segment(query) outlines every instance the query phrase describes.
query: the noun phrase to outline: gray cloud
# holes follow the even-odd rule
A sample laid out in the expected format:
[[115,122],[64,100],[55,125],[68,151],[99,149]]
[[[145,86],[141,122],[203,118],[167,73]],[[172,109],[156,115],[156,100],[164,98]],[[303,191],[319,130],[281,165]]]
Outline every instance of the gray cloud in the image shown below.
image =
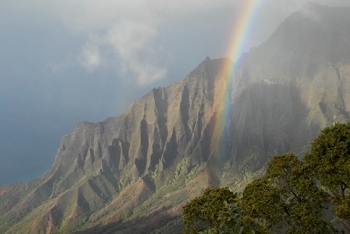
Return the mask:
[[[181,0],[177,1],[145,0],[121,0],[117,1],[111,0],[98,1],[90,0],[53,0],[49,2],[42,0],[34,0],[29,4],[24,4],[19,1],[15,1],[11,4],[7,3],[4,8],[18,14],[25,12],[42,14],[44,18],[53,18],[59,21],[69,30],[71,34],[85,37],[86,39],[80,47],[80,51],[76,56],[77,62],[73,64],[79,64],[90,73],[100,69],[104,69],[106,65],[120,68],[119,74],[126,78],[135,80],[140,85],[146,85],[165,78],[168,72],[167,64],[170,60],[171,56],[164,48],[160,49],[155,42],[167,24],[171,20],[175,21],[184,18],[207,18],[214,13],[217,17],[221,17],[220,12],[224,9],[230,9],[234,12],[242,6],[243,0],[223,0],[219,1],[205,0]],[[307,0],[254,0],[262,4],[261,10],[268,12],[273,12],[281,18],[299,9],[309,1]],[[347,4],[346,0],[314,0],[314,2],[323,4],[336,5]],[[60,61],[55,64],[69,64],[64,61]],[[235,20],[234,15],[228,20]],[[64,65],[59,67],[64,70]]]
[[90,72],[91,72],[99,67],[102,63],[102,59],[100,53],[99,47],[90,43],[86,43],[83,47],[82,50],[79,61],[80,61],[80,63],[84,68]]
[[[133,79],[140,85],[146,85],[162,79],[167,75],[167,68],[161,60],[168,59],[164,51],[155,46],[155,41],[159,33],[159,26],[166,23],[168,14],[178,15],[175,17],[188,17],[194,12],[198,14],[204,13],[209,10],[222,7],[230,6],[239,1],[233,2],[228,0],[216,2],[207,0],[201,1],[196,0],[188,1],[132,1],[128,0],[116,1],[108,1],[99,2],[87,0],[88,1],[53,1],[55,6],[53,14],[74,34],[80,34],[87,35],[87,40],[81,48],[81,52],[77,57],[81,66],[90,72],[100,68],[104,62],[108,64],[121,67],[120,72],[122,76]],[[109,50],[102,50],[101,47],[107,47]],[[110,50],[115,51],[112,54]]]
[[[100,68],[104,61],[110,65],[117,66],[121,68],[119,72],[122,76],[134,79],[140,85],[148,84],[165,77],[167,69],[159,64],[157,60],[158,52],[152,43],[158,33],[157,27],[159,23],[158,16],[149,4],[143,1],[107,1],[96,3],[96,1],[76,1],[73,3],[67,0],[62,7],[70,10],[60,9],[60,12],[70,12],[63,14],[57,14],[58,16],[73,33],[89,35],[87,40],[78,56],[81,65],[90,72]],[[101,50],[102,46],[108,48],[107,50]]]
[[115,50],[119,57],[122,68],[122,74],[125,76],[130,76],[134,78],[139,85],[143,85],[148,84],[160,79],[163,79],[167,72],[166,68],[159,65],[157,59],[158,52],[152,43],[158,33],[155,23],[146,21],[140,22],[129,20],[124,20],[114,25],[106,34],[102,35],[96,44],[109,46]]

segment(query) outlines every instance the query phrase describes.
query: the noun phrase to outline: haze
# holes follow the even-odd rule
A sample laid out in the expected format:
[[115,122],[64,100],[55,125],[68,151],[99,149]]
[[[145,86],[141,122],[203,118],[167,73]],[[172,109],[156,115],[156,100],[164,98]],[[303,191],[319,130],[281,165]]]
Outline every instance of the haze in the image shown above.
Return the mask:
[[[214,58],[229,56],[226,50],[230,42],[232,29],[243,0],[232,0],[212,1],[208,0],[174,1],[105,1],[101,2],[81,0],[77,1],[50,1],[36,0],[28,2],[16,0],[10,1],[0,0],[0,130],[0,184],[16,182],[26,182],[33,178],[41,176],[52,164],[61,137],[72,131],[77,123],[83,121],[101,121],[108,117],[122,113],[132,101],[140,97],[154,87],[167,85],[180,80],[207,56]],[[245,52],[252,46],[256,46],[267,39],[281,21],[308,2],[303,0],[280,1],[276,0],[257,1],[258,13]],[[315,2],[331,6],[350,6],[349,0],[320,0]]]

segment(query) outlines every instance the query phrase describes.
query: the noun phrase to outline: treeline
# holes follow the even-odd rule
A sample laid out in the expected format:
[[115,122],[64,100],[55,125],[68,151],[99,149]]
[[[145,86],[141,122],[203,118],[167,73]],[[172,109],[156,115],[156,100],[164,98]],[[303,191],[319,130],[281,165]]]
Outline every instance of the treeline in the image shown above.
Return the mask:
[[213,233],[217,234],[226,233],[317,233],[350,233],[350,124],[338,124],[325,128],[317,138],[315,138],[311,146],[311,152],[305,155],[302,160],[292,153],[274,156],[267,166],[266,174],[262,177],[253,181],[245,187],[242,197],[232,192],[227,188],[212,188],[205,191],[203,196],[195,198],[183,207],[183,220],[184,228],[183,233]]

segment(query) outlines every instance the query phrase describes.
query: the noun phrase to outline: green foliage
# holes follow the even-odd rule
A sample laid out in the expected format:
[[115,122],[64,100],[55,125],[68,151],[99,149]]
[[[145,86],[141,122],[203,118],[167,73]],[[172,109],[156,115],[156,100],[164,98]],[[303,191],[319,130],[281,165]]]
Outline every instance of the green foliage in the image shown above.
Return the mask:
[[155,180],[159,174],[159,164],[156,164],[155,167],[154,171],[150,172],[150,177],[153,179],[151,180]]
[[262,217],[266,219],[270,228],[277,229],[291,233],[331,233],[335,231],[331,224],[323,219],[322,213],[326,208],[327,204],[330,204],[340,222],[341,226],[336,227],[342,231],[350,232],[350,192],[349,188],[350,184],[350,123],[346,124],[340,124],[338,123],[333,126],[325,128],[321,133],[313,142],[311,146],[311,152],[305,156],[302,162],[293,154],[287,154],[274,157],[268,164],[266,175],[254,181],[245,188],[243,196],[243,201],[244,207],[248,214],[254,217]]
[[206,163],[204,163],[199,166],[197,166],[191,169],[191,170],[188,174],[185,180],[185,183],[187,183],[191,181],[206,165]]
[[350,192],[349,188],[350,184],[350,123],[342,124],[338,123],[330,127],[325,128],[317,138],[313,141],[310,154],[305,155],[305,164],[309,167],[310,173],[314,178],[318,180],[327,197],[334,206],[333,209],[338,217],[343,221],[342,223],[346,229],[350,232],[349,228],[350,226]]
[[257,219],[253,219],[246,216],[241,204],[241,202],[236,193],[231,192],[227,187],[225,188],[218,188],[206,189],[203,196],[194,199],[183,207],[183,215],[184,229],[183,233],[200,233],[207,234],[211,233],[215,234],[228,233],[267,233],[265,223]]
[[300,160],[293,154],[283,154],[285,155],[275,156],[268,164],[266,175],[254,181],[245,188],[243,195],[243,205],[247,213],[251,216],[255,218],[261,217],[266,219],[270,228],[279,229],[284,232],[291,233],[330,233],[332,229],[330,224],[322,219],[322,208],[326,201],[322,192],[315,184]]
[[181,159],[183,160],[179,161],[181,162],[177,164],[175,174],[175,179],[177,179],[181,173],[183,173],[188,166],[190,159],[190,157],[188,156]]
[[225,209],[226,203],[237,203],[238,199],[236,194],[232,193],[228,188],[214,188],[212,189],[206,189],[203,196],[194,199],[183,207],[184,222],[186,233],[197,233],[204,230],[208,228],[216,227],[220,226],[220,220],[218,220],[219,215],[222,210]]
[[[304,160],[299,160],[297,156],[292,153],[274,156],[267,166],[266,174],[248,184],[244,190],[242,200],[227,188],[221,188],[207,189],[203,196],[194,199],[183,207],[184,217],[184,233],[216,233],[268,233],[268,231],[282,233],[334,233],[338,231],[349,233],[350,227],[350,123],[346,124],[338,124],[324,129],[318,137],[313,141],[310,153],[305,155]],[[324,219],[324,212],[330,204],[342,226],[337,225],[335,230],[332,224]]]

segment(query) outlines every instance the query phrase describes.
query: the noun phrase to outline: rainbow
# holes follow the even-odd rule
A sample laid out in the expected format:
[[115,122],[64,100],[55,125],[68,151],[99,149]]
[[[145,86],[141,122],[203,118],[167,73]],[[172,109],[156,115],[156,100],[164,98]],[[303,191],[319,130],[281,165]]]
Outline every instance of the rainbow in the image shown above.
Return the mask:
[[[217,100],[220,100],[217,104],[217,118],[216,129],[214,134],[217,138],[216,141],[218,144],[222,144],[218,141],[223,141],[220,136],[223,132],[225,126],[228,122],[232,113],[231,107],[232,107],[230,98],[231,91],[233,88],[233,82],[238,70],[240,66],[239,62],[239,58],[247,47],[247,43],[257,15],[258,10],[261,5],[262,0],[243,0],[242,6],[238,16],[235,21],[236,22],[234,26],[233,31],[228,49],[228,57],[233,61],[229,64],[224,62],[220,70],[219,75],[223,80],[219,86],[218,90],[219,96]],[[223,148],[219,145],[217,145],[218,149]]]

